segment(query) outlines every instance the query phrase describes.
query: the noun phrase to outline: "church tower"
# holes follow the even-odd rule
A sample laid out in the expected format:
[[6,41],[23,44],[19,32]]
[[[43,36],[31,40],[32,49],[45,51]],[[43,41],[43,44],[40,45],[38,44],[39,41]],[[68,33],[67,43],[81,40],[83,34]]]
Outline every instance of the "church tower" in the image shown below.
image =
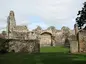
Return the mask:
[[14,12],[12,11],[11,10],[7,19],[8,30],[7,28],[8,32],[8,38],[11,38],[12,37],[12,33],[13,29],[16,25]]

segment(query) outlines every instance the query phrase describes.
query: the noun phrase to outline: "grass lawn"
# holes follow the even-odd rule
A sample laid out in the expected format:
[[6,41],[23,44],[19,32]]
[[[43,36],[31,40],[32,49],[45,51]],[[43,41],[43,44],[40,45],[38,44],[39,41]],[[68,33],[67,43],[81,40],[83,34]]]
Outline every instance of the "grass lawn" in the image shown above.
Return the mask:
[[3,54],[4,55],[0,54],[0,64],[86,64],[86,54],[71,54],[67,53],[68,51],[68,49],[61,47],[43,47],[45,48],[41,48],[40,52],[42,53],[33,54],[23,53],[15,53],[17,54],[13,53]]
[[40,50],[41,53],[45,53],[48,52],[46,53],[51,52],[61,52],[66,53],[70,51],[68,50],[70,49],[59,46],[55,46],[57,47],[42,47]]

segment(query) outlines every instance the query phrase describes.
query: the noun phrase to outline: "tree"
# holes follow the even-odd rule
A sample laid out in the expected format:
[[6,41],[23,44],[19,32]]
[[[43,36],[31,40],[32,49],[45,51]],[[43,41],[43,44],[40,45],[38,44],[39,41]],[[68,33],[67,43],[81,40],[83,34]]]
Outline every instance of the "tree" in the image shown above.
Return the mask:
[[40,26],[36,26],[38,27],[32,31],[36,31],[34,32],[39,35],[41,33],[42,29]]
[[36,29],[34,30],[36,31],[41,30],[43,29],[39,26],[38,25]]
[[82,29],[82,26],[86,24],[86,2],[84,2],[82,9],[83,10],[78,11],[78,12],[77,16],[76,21],[78,25],[79,29]]
[[55,32],[56,30],[55,26],[51,26],[46,29],[51,30],[53,31],[51,32]]
[[6,36],[4,35],[6,35],[6,31],[2,31],[2,35]]
[[49,29],[55,29],[55,27],[54,26],[50,26],[50,27],[47,28]]
[[68,37],[70,33],[70,29],[68,27],[64,26],[60,29],[63,31],[63,36],[67,38]]

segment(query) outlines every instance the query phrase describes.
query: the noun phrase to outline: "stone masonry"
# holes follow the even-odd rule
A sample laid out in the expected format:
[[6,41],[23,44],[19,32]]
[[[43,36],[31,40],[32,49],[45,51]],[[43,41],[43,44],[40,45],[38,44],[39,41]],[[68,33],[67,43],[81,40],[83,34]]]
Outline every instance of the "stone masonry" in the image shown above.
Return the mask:
[[69,39],[70,43],[70,49],[71,53],[86,53],[86,26],[84,29],[78,30],[78,27],[76,23],[74,26],[75,31],[75,35],[70,35]]
[[[58,45],[59,44],[59,45],[63,45],[64,42],[65,42],[65,40],[63,41],[62,34],[63,34],[62,30],[58,30],[53,27],[53,28],[52,27],[49,27],[48,29],[45,30],[42,30],[42,28],[39,26],[37,28],[31,31],[28,30],[27,26],[23,25],[20,26],[20,25],[16,25],[16,21],[15,21],[15,15],[13,11],[10,11],[8,18],[7,18],[7,24],[8,26],[7,27],[9,28],[7,29],[7,36],[9,37],[7,39],[22,39],[22,40],[34,40],[36,39],[39,40],[40,46],[51,46],[52,43],[52,46]],[[53,36],[54,38],[51,37],[51,35]],[[62,44],[61,42],[63,42]],[[45,35],[45,34],[47,34]],[[52,34],[50,35],[50,34]],[[65,39],[65,38],[64,38]]]
[[13,39],[9,40],[8,44],[9,42],[9,50],[7,51],[12,52],[25,52],[32,53],[36,53],[40,52],[40,48],[38,40],[22,40]]
[[[64,32],[63,34],[64,30],[60,29],[62,30],[58,30],[53,26],[51,26],[44,30],[39,26],[35,29],[34,29],[31,31],[29,31],[26,25],[16,25],[15,16],[14,11],[10,11],[10,12],[7,18],[7,36],[6,34],[7,37],[5,38],[12,41],[7,42],[9,43],[9,52],[11,52],[13,48],[13,51],[18,52],[20,52],[20,49],[22,49],[22,47],[27,48],[26,50],[29,52],[30,51],[29,47],[30,49],[30,44],[34,46],[33,48],[36,47],[38,48],[42,46],[53,46],[60,45],[64,45],[65,41],[65,37],[63,37]],[[39,44],[39,46],[35,44],[35,40],[37,44],[38,42]],[[71,30],[70,33],[73,34],[71,33],[75,30]],[[28,48],[27,46],[28,44]],[[33,43],[30,43],[31,42]]]

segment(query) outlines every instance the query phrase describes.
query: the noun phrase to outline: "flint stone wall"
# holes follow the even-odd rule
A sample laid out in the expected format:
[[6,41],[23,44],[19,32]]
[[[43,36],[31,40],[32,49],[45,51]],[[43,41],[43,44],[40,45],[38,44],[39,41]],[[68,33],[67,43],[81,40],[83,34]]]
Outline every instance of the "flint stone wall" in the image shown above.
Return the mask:
[[69,38],[70,46],[70,52],[73,53],[78,53],[78,43],[77,39],[75,35],[71,35]]
[[[7,47],[8,47],[7,51],[10,52],[25,52],[32,53],[36,53],[40,52],[40,48],[39,41],[37,40],[24,40],[10,39],[2,39],[5,40],[4,44],[5,42],[8,43]],[[5,44],[5,46],[6,46],[6,45]]]
[[40,52],[40,48],[39,41],[37,40],[13,40],[15,39],[9,41],[9,52],[13,51],[16,52],[26,52],[33,53]]
[[79,52],[86,52],[86,30],[83,30],[79,32]]

